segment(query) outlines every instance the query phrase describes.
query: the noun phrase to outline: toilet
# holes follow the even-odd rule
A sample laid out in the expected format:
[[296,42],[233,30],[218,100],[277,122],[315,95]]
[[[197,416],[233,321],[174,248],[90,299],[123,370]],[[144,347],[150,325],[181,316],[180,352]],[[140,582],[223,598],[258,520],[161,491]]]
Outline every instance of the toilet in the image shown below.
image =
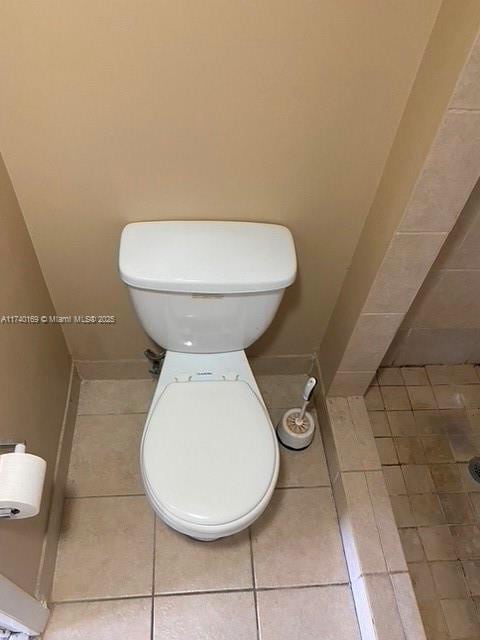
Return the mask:
[[279,450],[274,428],[244,350],[263,334],[273,320],[286,288],[295,280],[296,258],[292,235],[286,227],[264,223],[204,221],[159,221],[128,224],[122,231],[119,256],[119,274],[126,285],[139,320],[147,334],[167,351],[148,413],[141,442],[140,469],[146,495],[158,517],[173,529],[199,540],[212,540],[234,534],[246,528],[259,517],[268,504],[276,484],[279,468]]

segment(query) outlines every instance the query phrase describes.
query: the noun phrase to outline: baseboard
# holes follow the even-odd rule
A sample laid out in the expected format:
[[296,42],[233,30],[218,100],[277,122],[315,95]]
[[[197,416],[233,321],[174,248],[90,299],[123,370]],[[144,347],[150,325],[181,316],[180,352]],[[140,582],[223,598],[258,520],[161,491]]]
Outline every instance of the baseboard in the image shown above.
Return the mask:
[[35,594],[37,598],[43,601],[48,601],[51,591],[62,518],[65,488],[74,431],[81,381],[74,363],[72,362],[66,402],[62,427],[57,452],[53,485],[47,529],[44,540],[42,556],[39,569]]
[[259,375],[282,375],[310,373],[313,362],[313,354],[300,354],[298,355],[260,356],[252,357],[248,358],[251,367],[254,374]]
[[42,633],[48,620],[49,612],[48,608],[3,576],[0,575],[0,629],[13,632],[12,638],[17,637],[17,633],[24,637],[37,636]]
[[80,379],[98,380],[149,379],[152,377],[149,371],[150,365],[146,358],[141,359],[121,360],[100,360],[96,361],[76,360],[74,362],[76,368]]
[[[124,360],[92,361],[76,360],[74,363],[81,379],[97,380],[148,379],[152,377],[149,371],[149,362],[145,359]],[[308,354],[295,355],[265,356],[248,357],[254,374],[261,375],[271,375],[309,373],[313,363],[313,354]]]

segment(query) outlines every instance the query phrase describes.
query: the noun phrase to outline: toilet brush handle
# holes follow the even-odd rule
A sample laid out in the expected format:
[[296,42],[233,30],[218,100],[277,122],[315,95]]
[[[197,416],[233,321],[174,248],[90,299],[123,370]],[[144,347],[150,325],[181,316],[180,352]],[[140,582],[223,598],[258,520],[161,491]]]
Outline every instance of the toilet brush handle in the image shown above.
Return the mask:
[[303,421],[308,404],[308,400],[305,400],[302,406],[300,413],[296,419],[295,422],[300,425],[304,422]]
[[307,381],[303,391],[303,398],[304,402],[301,409],[300,413],[295,421],[298,424],[302,424],[308,404],[314,389],[315,389],[318,380],[314,377],[310,377]]
[[309,401],[314,390],[317,384],[317,379],[314,377],[310,377],[307,381],[303,391],[303,398],[305,402]]

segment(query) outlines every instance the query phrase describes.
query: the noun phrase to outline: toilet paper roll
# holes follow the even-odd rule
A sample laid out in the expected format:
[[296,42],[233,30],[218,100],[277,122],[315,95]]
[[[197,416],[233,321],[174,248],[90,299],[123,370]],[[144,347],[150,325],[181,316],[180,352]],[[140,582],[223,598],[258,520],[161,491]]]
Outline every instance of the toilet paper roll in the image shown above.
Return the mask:
[[39,514],[46,469],[46,462],[41,458],[32,454],[15,452],[0,455],[0,515],[10,514],[11,519],[18,519],[31,517]]

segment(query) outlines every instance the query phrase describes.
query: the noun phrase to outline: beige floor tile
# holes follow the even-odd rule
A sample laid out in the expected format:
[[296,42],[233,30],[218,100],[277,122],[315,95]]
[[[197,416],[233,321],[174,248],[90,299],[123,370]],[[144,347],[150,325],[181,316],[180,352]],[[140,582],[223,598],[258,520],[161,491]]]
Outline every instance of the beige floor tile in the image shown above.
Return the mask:
[[378,386],[371,386],[367,391],[364,397],[365,402],[366,406],[369,411],[383,411],[384,407],[383,399]]
[[426,371],[424,367],[402,367],[401,372],[404,383],[407,386],[425,386],[429,385],[429,380]]
[[67,496],[76,497],[140,494],[144,493],[140,478],[138,461],[141,435],[147,414],[127,414],[125,415],[86,415],[77,417],[70,460],[66,490]]
[[464,599],[448,599],[441,601],[443,611],[449,633],[452,640],[467,638],[472,638],[479,637],[480,633],[480,625],[477,616],[474,603],[470,600]]
[[450,445],[455,461],[460,462],[468,462],[473,457],[480,453],[480,437],[472,434],[464,433],[455,433],[448,436]]
[[347,398],[340,397],[326,399],[332,427],[332,431],[341,471],[355,471],[367,469],[380,469],[381,465],[368,416],[363,398],[359,397]]
[[433,492],[435,489],[428,465],[404,465],[401,467],[407,489],[408,494],[427,493]]
[[475,521],[474,513],[467,494],[445,493],[447,494],[440,494],[439,496],[446,519],[449,524],[469,524]]
[[480,493],[470,493],[469,496],[470,501],[472,505],[477,522],[480,522]]
[[154,640],[257,640],[255,606],[253,592],[241,592],[239,593],[223,593],[201,594],[178,596],[159,596],[154,599]]
[[472,596],[480,596],[480,560],[466,560],[461,563],[463,568],[469,591]]
[[449,527],[454,541],[458,558],[462,560],[475,559],[480,559],[480,530],[478,526],[474,525],[457,525]]
[[[380,470],[381,466],[370,423],[364,400],[360,397],[349,397],[347,400],[350,414],[354,429],[355,442],[348,447],[351,456],[353,457],[353,446],[360,453],[361,465],[360,469],[367,470]],[[346,470],[343,466],[341,470]],[[359,470],[358,466],[355,470]]]
[[317,431],[311,445],[306,449],[302,451],[291,451],[280,445],[280,469],[277,483],[277,487],[281,488],[294,487],[309,487],[330,486],[330,480],[320,433]]
[[463,409],[447,409],[439,410],[439,412],[443,430],[447,436],[453,433],[471,433],[472,429],[467,411],[469,410]]
[[384,465],[394,465],[398,464],[398,459],[393,439],[384,437],[382,438],[375,438],[375,443],[377,447],[378,452],[381,464]]
[[78,415],[93,414],[104,414],[143,413],[148,410],[156,383],[152,380],[84,380],[81,385],[78,409]]
[[427,460],[425,454],[421,438],[417,437],[395,437],[394,440],[395,447],[397,452],[398,460],[401,464],[425,464]]
[[[359,621],[363,636],[367,638],[374,638],[394,640],[404,640],[405,636],[392,584],[388,575],[369,575],[356,580],[352,586],[357,599],[366,599],[368,603],[368,610],[361,610]],[[359,590],[359,585],[364,593]],[[370,620],[370,629],[368,624]]]
[[441,598],[463,598],[468,596],[462,565],[457,561],[438,561],[430,563],[430,568],[433,578],[437,595]]
[[441,416],[439,410],[420,410],[413,412],[418,436],[419,435],[430,435],[443,434],[443,425]]
[[[318,427],[318,422],[315,412],[314,417],[317,425],[312,443],[308,448],[302,451],[292,451],[280,445],[280,466],[279,477],[277,483],[277,487],[301,487],[330,486],[330,480],[322,441],[322,437]],[[283,414],[288,409],[282,408],[274,408],[269,411],[274,427],[278,424]]]
[[454,409],[463,407],[463,398],[458,388],[451,385],[434,385],[432,388],[437,404],[440,409]]
[[387,417],[386,412],[382,411],[369,411],[368,413],[374,437],[389,436],[391,435],[389,424]]
[[393,511],[396,523],[398,528],[407,527],[412,527],[416,525],[415,518],[411,506],[409,498],[407,495],[390,496]]
[[427,365],[425,368],[431,385],[447,385],[452,383],[453,379],[453,374],[452,367],[448,365]]
[[402,376],[400,368],[396,367],[382,367],[378,369],[377,375],[377,379],[380,386],[400,386],[404,384],[404,380]]
[[480,408],[480,385],[459,385],[458,389],[460,393],[463,400],[464,406],[467,408]]
[[431,436],[421,436],[421,440],[425,454],[426,461],[431,464],[436,463],[453,462],[453,458],[451,450],[449,446],[449,442],[448,438],[444,436],[433,435]]
[[454,384],[479,384],[480,380],[477,376],[474,364],[463,364],[459,365],[452,365],[452,376]]
[[448,526],[433,526],[429,527],[420,527],[418,531],[428,561],[443,560],[451,560],[457,558],[454,540],[452,535]]
[[386,410],[407,410],[411,409],[410,403],[406,388],[403,386],[393,386],[391,387],[380,387],[380,388]]
[[259,621],[261,640],[360,640],[359,633],[352,596],[348,586],[331,586],[291,590],[260,591],[257,595],[259,612]]
[[385,481],[389,495],[403,495],[407,493],[406,487],[403,475],[400,466],[396,465],[390,466],[384,466],[382,470],[384,475]]
[[467,417],[470,430],[476,435],[480,435],[480,409],[476,408],[470,408],[465,410]]
[[426,638],[423,625],[409,574],[406,573],[391,574],[391,580],[394,590],[399,612],[406,638],[422,640]]
[[395,436],[413,436],[417,435],[417,427],[414,418],[413,412],[409,410],[403,410],[401,411],[388,411],[387,414],[391,432]]
[[449,636],[440,602],[437,600],[435,601],[419,604],[420,611],[425,630],[428,640],[451,640]]
[[421,603],[430,602],[436,600],[437,596],[434,583],[429,563],[424,562],[420,562],[416,563],[409,563],[408,566],[413,586],[418,602]]
[[390,572],[399,571],[407,571],[406,563],[402,549],[399,535],[383,475],[381,471],[372,471],[365,474],[378,532],[380,536],[381,546],[387,567]]
[[402,545],[406,560],[408,563],[415,562],[420,562],[425,560],[425,555],[421,541],[418,532],[417,528],[401,528],[399,532]]
[[59,604],[53,606],[47,628],[43,635],[43,640],[84,640],[88,638],[95,638],[95,640],[116,640],[127,637],[131,640],[145,640],[150,639],[152,598],[131,599]]
[[411,405],[414,410],[432,410],[437,408],[437,404],[431,388],[430,386],[409,386],[407,389]]
[[446,523],[445,516],[442,509],[440,501],[437,495],[432,493],[427,493],[423,494],[418,494],[410,496],[410,501],[415,520],[416,526],[423,526],[436,525]]
[[155,539],[155,594],[216,590],[253,588],[249,535],[247,531],[208,543],[194,540],[174,531],[157,519]]
[[430,471],[435,487],[436,491],[440,493],[459,492],[463,491],[463,486],[459,469],[457,464],[451,463],[449,464],[434,464],[430,465]]
[[252,541],[256,583],[260,587],[290,586],[339,583],[347,581],[346,568],[335,509],[331,490],[326,488],[312,489],[288,489],[276,491],[266,512],[252,527]]
[[278,375],[260,375],[256,376],[256,380],[261,392],[266,405],[270,408],[295,407],[301,405],[302,394],[307,378],[306,374],[282,374]]
[[149,595],[152,588],[153,554],[153,513],[143,496],[132,497],[92,498],[66,499],[65,504],[64,519],[59,544],[52,597],[53,601],[80,600]]
[[349,574],[352,579],[366,573],[382,572],[386,571],[385,559],[382,547],[379,530],[365,473],[361,472],[342,473],[334,484],[335,499],[342,528],[342,536]]

